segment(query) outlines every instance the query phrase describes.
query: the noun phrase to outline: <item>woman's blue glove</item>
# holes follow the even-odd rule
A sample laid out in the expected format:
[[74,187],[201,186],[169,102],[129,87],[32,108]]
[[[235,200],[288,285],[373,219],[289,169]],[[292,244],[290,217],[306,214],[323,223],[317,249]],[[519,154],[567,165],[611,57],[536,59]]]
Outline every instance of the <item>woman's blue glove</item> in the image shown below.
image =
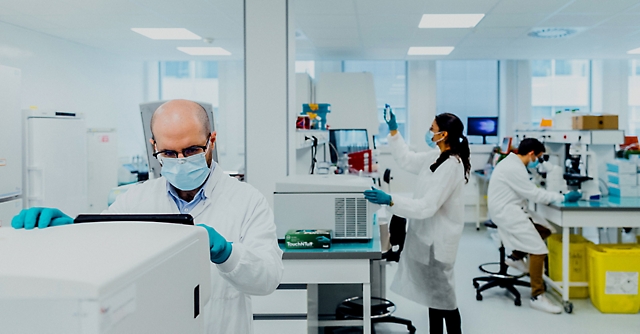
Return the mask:
[[581,194],[577,191],[574,190],[564,195],[564,201],[567,202],[575,202],[579,201],[582,197],[582,194]]
[[364,195],[367,200],[375,204],[388,205],[391,203],[392,197],[384,192],[380,190],[372,188],[372,190],[368,190],[364,191]]
[[51,226],[58,226],[62,225],[73,224],[74,219],[65,214],[58,209],[51,208],[32,207],[34,208],[24,209],[17,215],[13,217],[11,224],[13,228],[18,229],[24,228],[28,230],[33,229],[36,227],[43,228]]
[[214,228],[204,224],[198,224],[197,226],[204,227],[207,231],[209,236],[210,254],[210,258],[213,263],[219,264],[224,263],[228,259],[231,254],[232,250],[232,243],[227,241],[224,237],[219,234]]
[[[397,124],[395,115],[387,105],[387,109],[386,107],[384,113],[384,118],[388,126],[390,132],[398,129],[398,125]],[[389,115],[386,115],[388,111]]]

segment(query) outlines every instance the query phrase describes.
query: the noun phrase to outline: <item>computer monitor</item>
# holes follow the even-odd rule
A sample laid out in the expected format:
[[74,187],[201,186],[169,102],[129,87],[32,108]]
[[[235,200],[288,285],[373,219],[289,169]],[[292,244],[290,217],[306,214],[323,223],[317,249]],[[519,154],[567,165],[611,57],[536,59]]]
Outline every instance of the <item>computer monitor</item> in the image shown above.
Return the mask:
[[336,149],[330,148],[331,163],[337,163],[338,159],[338,154],[357,152],[369,149],[369,141],[367,129],[330,129],[330,143]]
[[486,144],[486,136],[497,136],[498,132],[498,117],[468,117],[467,130],[467,136],[483,136],[483,144]]

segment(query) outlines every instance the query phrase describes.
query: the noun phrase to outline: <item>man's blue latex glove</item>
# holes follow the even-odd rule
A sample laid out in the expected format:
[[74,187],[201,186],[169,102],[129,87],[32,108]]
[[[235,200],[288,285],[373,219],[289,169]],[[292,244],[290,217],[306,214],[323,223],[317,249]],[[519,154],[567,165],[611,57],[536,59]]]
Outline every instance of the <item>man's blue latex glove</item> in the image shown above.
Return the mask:
[[224,263],[228,259],[231,254],[232,250],[232,243],[227,241],[224,237],[219,234],[214,228],[204,224],[198,224],[197,226],[204,227],[207,231],[209,236],[210,254],[210,258],[213,263],[219,264]]
[[391,203],[392,197],[384,192],[384,191],[379,190],[372,187],[372,190],[368,190],[364,191],[364,195],[367,200],[375,204],[388,205]]
[[564,195],[564,201],[567,202],[575,202],[579,201],[582,197],[582,194],[581,194],[577,191],[574,190]]
[[33,229],[36,227],[43,228],[51,226],[58,226],[62,225],[73,224],[74,219],[65,214],[58,209],[52,208],[32,207],[34,208],[24,209],[17,215],[13,217],[11,224],[13,228],[18,229],[24,228],[28,230]]
[[[391,110],[390,108],[385,108],[384,117],[389,129],[389,131],[397,130],[398,128],[395,115]],[[389,113],[389,116],[387,116],[387,109]],[[387,118],[389,118],[388,122],[387,119]]]

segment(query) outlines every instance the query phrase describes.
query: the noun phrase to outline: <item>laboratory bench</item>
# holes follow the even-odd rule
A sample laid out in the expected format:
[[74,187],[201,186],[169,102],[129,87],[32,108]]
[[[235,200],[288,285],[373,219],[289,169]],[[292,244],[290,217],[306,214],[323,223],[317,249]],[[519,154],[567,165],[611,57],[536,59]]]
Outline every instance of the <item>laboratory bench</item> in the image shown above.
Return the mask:
[[[372,278],[378,276],[380,268],[379,261],[382,256],[379,226],[374,218],[372,239],[364,241],[333,241],[330,249],[287,249],[282,242],[278,244],[283,252],[284,274],[280,285],[274,293],[268,296],[253,297],[254,330],[255,334],[268,333],[318,333],[318,328],[323,327],[348,326],[362,326],[365,334],[371,333],[371,290]],[[352,284],[362,285],[362,294],[364,302],[364,320],[326,320],[318,314],[319,302],[319,285]]]
[[566,312],[571,313],[574,305],[569,301],[569,287],[588,287],[588,282],[569,282],[569,236],[573,227],[580,234],[583,227],[618,228],[627,227],[636,228],[640,227],[640,197],[615,197],[607,196],[598,201],[580,201],[575,203],[555,202],[548,205],[534,204],[529,207],[554,224],[562,228],[562,268],[563,278],[562,282],[555,282],[545,276],[545,281],[552,287],[561,294]]

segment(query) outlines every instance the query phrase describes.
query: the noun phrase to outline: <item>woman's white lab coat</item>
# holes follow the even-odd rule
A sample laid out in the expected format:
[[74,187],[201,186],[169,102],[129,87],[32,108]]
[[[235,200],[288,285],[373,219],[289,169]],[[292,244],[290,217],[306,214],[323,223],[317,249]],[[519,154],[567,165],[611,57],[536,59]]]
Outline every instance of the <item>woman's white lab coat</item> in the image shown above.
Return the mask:
[[459,243],[464,225],[464,208],[462,198],[462,193],[465,182],[463,165],[457,157],[450,157],[433,173],[430,168],[440,155],[440,150],[434,150],[424,153],[411,152],[400,134],[388,137],[391,150],[396,161],[404,170],[417,175],[413,198],[392,196],[394,205],[388,208],[392,213],[408,219],[408,228],[405,246],[400,258],[398,271],[391,286],[392,290],[409,299],[432,308],[447,310],[457,309],[453,270]]
[[[244,333],[252,333],[252,316],[250,295],[266,295],[272,293],[280,283],[283,273],[282,252],[278,246],[273,214],[265,198],[254,188],[224,174],[218,165],[211,174],[206,186],[205,193],[208,198],[197,205],[191,213],[196,223],[203,223],[211,226],[229,241],[233,242],[233,249],[228,261],[218,265],[211,263],[212,289],[211,299],[203,311],[208,334]],[[162,177],[133,187],[127,192],[119,196],[106,212],[111,213],[179,213],[176,205],[167,192],[166,179]]]
[[553,231],[553,227],[542,217],[527,210],[527,200],[537,203],[548,204],[555,201],[563,201],[564,197],[560,194],[544,190],[537,187],[530,180],[526,167],[516,154],[511,153],[497,165],[491,175],[488,190],[488,204],[489,214],[492,220],[498,227],[498,232],[504,245],[508,248],[532,254],[548,254],[547,247],[531,221],[549,228]]

